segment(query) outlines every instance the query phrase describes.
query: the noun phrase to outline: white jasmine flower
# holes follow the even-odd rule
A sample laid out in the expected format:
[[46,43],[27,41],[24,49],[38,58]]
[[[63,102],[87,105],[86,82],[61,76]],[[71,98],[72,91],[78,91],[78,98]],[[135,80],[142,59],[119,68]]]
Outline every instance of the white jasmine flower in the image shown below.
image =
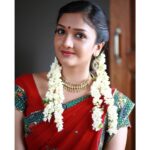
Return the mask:
[[58,63],[57,59],[55,57],[55,60],[53,64],[52,63],[51,68],[47,75],[48,79],[49,79],[48,84],[48,88],[49,86],[47,93],[46,91],[45,99],[48,100],[46,107],[45,107],[43,112],[44,116],[43,121],[48,121],[49,123],[53,112],[55,118],[56,126],[58,129],[58,131],[61,131],[63,128],[63,119],[62,114],[64,110],[63,111],[62,105],[63,99],[64,101],[63,87],[61,79],[61,68]]
[[109,128],[108,131],[110,135],[115,134],[117,130],[117,122],[118,118],[116,106],[115,108],[114,104],[114,100],[111,91],[109,78],[106,72],[105,73],[106,68],[105,61],[105,56],[103,53],[99,56],[101,57],[96,58],[93,64],[95,68],[97,76],[96,80],[93,83],[91,87],[91,95],[93,98],[93,104],[94,106],[92,115],[93,123],[92,125],[93,129],[93,130],[97,131],[101,129],[103,124],[101,119],[103,112],[102,108],[100,108],[101,105],[103,100],[99,98],[103,95],[105,102],[108,106],[108,124]]

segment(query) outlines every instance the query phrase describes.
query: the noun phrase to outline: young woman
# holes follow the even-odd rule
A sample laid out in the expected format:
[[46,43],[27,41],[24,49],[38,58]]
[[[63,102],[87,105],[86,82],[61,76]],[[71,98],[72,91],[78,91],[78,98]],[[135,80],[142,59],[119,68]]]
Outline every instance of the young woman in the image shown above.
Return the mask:
[[56,57],[51,67],[49,72],[43,73],[38,73],[22,75],[16,79],[16,98],[15,103],[16,107],[15,140],[15,144],[16,150],[21,150],[25,149],[30,150],[46,150],[50,149],[67,150],[96,150],[100,149],[113,150],[124,150],[125,148],[127,136],[127,128],[130,124],[128,117],[134,105],[128,98],[116,89],[110,88],[109,78],[106,73],[105,56],[103,52],[104,46],[109,38],[108,28],[103,11],[98,7],[87,1],[75,1],[66,5],[61,8],[58,15],[54,39],[55,53]]

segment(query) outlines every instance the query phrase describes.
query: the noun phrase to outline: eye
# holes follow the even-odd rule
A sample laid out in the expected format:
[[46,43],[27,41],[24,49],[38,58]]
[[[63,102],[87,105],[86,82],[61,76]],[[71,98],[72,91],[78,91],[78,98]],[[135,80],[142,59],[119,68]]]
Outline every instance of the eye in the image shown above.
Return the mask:
[[83,39],[87,37],[82,33],[80,32],[79,34],[78,32],[75,36],[76,38]]
[[55,30],[55,34],[56,33],[59,35],[63,35],[65,32],[65,30],[61,28],[59,28]]

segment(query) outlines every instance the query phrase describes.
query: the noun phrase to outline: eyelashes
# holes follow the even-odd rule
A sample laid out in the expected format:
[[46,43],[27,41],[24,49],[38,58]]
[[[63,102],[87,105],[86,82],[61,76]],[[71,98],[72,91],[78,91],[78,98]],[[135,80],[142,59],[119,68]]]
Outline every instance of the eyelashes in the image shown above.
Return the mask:
[[58,28],[55,30],[55,34],[61,35],[65,34],[65,30],[60,28]]
[[76,37],[80,39],[83,39],[87,37],[82,33],[80,32],[76,34]]
[[[80,32],[76,32],[72,35],[76,38],[79,39],[85,39],[86,37],[86,35],[84,33]],[[58,28],[55,30],[55,34],[59,35],[57,36],[62,36],[68,33],[62,28]]]

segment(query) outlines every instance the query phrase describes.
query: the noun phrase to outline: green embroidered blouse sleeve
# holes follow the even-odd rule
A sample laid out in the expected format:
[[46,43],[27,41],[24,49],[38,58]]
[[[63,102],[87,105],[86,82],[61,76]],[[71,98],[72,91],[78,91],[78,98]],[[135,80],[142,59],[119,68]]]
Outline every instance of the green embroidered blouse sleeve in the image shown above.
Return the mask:
[[15,105],[16,109],[22,112],[24,112],[26,105],[26,99],[27,99],[25,91],[19,86],[17,84],[15,87]]
[[117,105],[118,119],[118,123],[117,127],[118,129],[122,127],[126,127],[130,126],[129,116],[131,112],[134,107],[134,103],[126,96],[122,93],[117,90],[115,90],[114,95],[114,100],[116,107]]
[[[117,105],[118,121],[117,128],[120,129],[122,127],[126,127],[130,126],[130,123],[129,116],[134,107],[134,103],[126,96],[122,93],[117,90],[115,90],[113,95],[114,99],[114,103],[116,107]],[[106,143],[108,143],[114,135],[114,134],[110,136],[108,132],[105,133],[104,145],[104,147]],[[106,124],[106,131],[108,128],[108,124]],[[108,116],[105,118],[108,119]]]

